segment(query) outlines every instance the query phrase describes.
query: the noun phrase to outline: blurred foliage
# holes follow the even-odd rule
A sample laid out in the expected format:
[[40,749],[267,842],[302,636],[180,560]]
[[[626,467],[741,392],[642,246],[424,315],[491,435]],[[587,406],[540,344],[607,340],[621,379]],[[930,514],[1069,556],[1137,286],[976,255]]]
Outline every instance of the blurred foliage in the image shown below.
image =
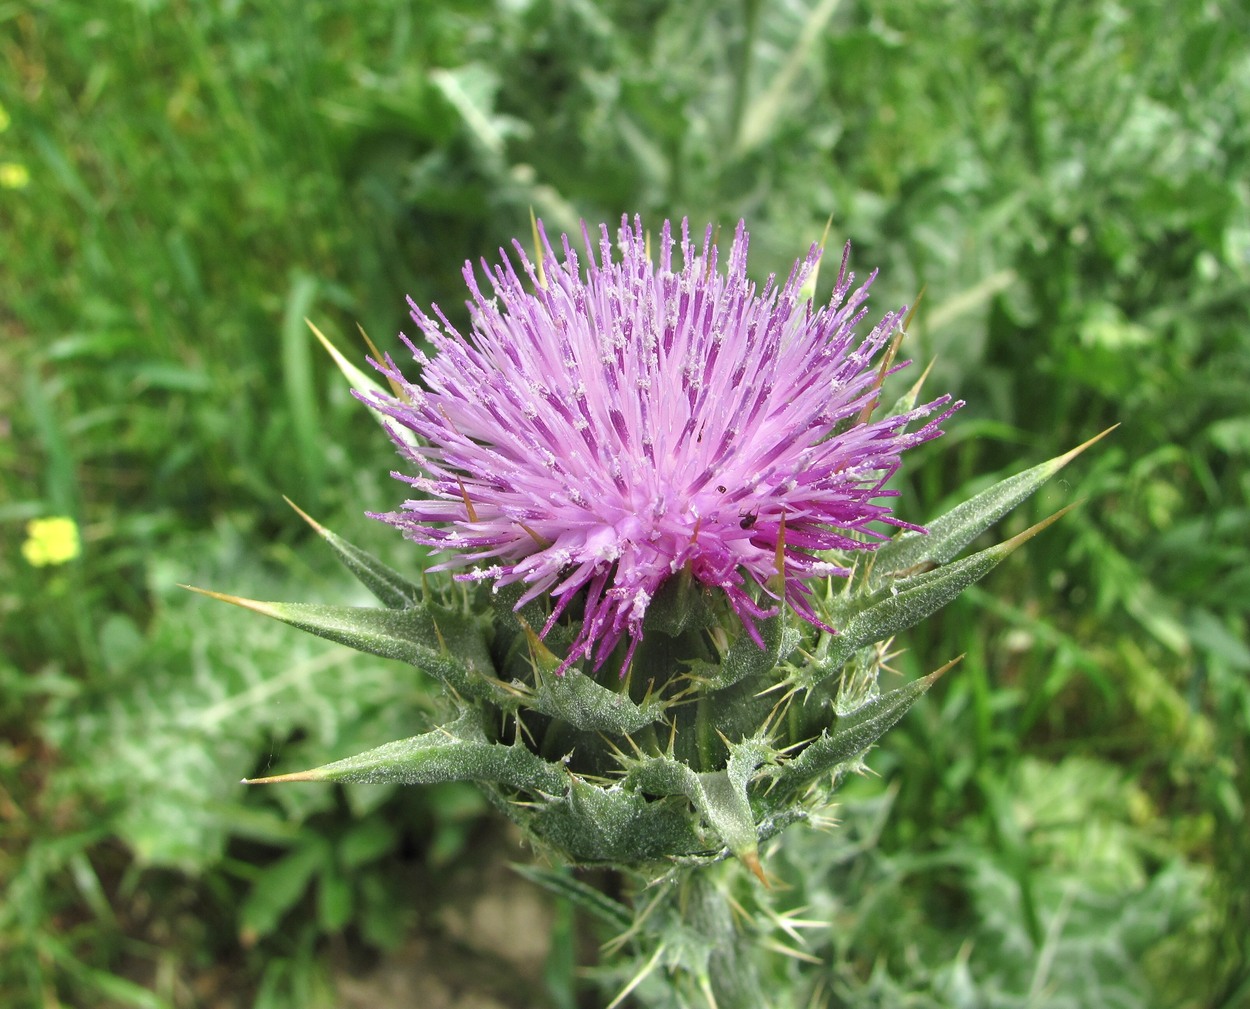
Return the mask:
[[[850,860],[855,818],[842,834],[788,837],[778,863],[812,866],[797,892],[837,927],[816,951],[827,966],[785,978],[835,1005],[1079,1003],[1090,984],[1104,1005],[1234,1005],[1250,993],[1245,796],[1250,793],[1250,575],[1250,186],[1250,14],[1238,3],[1186,0],[1166,5],[1018,0],[986,7],[945,2],[496,2],[222,3],[37,1],[0,5],[0,221],[8,251],[0,265],[0,870],[0,999],[7,1004],[201,1005],[220,970],[233,971],[265,1006],[333,1001],[316,953],[329,934],[385,947],[409,914],[384,883],[397,858],[454,858],[478,809],[460,793],[244,792],[232,783],[289,748],[310,765],[423,727],[424,687],[248,618],[170,589],[179,580],[279,598],[348,599],[279,497],[285,493],[356,540],[385,545],[359,512],[392,504],[387,449],[305,337],[304,315],[336,335],[360,322],[385,350],[404,323],[404,294],[462,319],[460,265],[527,233],[530,206],[556,231],[630,212],[752,224],[755,270],[785,269],[832,215],[831,241],[855,240],[854,264],[880,266],[879,310],[924,294],[910,353],[937,362],[931,383],[970,401],[953,430],[901,483],[903,513],[920,521],[1003,475],[1120,424],[1079,472],[1020,512],[1019,527],[1080,496],[1089,502],[1004,565],[991,582],[910,637],[898,667],[915,676],[964,651],[968,658],[873,758],[891,788],[871,837]],[[82,554],[37,568],[21,559],[28,519],[74,518]]]
[[808,931],[807,951],[819,956],[824,969],[811,972],[807,985],[829,992],[830,1004],[860,1007],[1019,1006],[1037,1004],[1059,1007],[1205,1004],[1209,964],[1185,954],[1210,945],[1216,924],[1206,912],[1209,871],[1161,853],[1141,817],[1145,798],[1119,768],[1074,757],[1052,764],[1025,757],[999,783],[1000,793],[987,815],[931,837],[926,851],[914,842],[905,850],[889,851],[881,832],[899,815],[897,790],[870,798],[851,798],[838,809],[841,821],[830,834],[806,833],[787,840],[777,859],[785,880],[795,885],[794,904],[803,903],[802,919],[831,923],[829,929]]

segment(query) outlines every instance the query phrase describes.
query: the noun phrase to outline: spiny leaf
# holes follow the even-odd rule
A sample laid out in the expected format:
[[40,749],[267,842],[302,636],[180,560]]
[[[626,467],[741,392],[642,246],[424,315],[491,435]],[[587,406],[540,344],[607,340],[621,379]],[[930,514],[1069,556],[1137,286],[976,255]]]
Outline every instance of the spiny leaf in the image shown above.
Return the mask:
[[883,545],[875,552],[871,574],[868,578],[868,590],[876,590],[904,572],[928,565],[945,563],[954,557],[979,534],[1030,496],[1071,460],[1112,431],[1111,427],[1068,452],[1006,479],[964,502],[928,525],[928,534],[905,533]]
[[829,614],[839,633],[832,640],[829,652],[821,661],[806,668],[798,678],[799,686],[811,687],[838,671],[859,648],[890,637],[921,621],[945,605],[986,574],[1017,548],[1064,515],[1075,505],[1070,505],[1010,539],[943,567],[898,581],[867,596],[854,596],[841,608]]
[[664,703],[657,697],[648,698],[640,707],[624,693],[618,693],[602,685],[575,669],[568,669],[563,676],[543,676],[526,700],[526,705],[542,713],[566,722],[580,730],[624,734],[634,732],[657,721],[664,713]]
[[684,763],[665,757],[654,757],[641,760],[631,768],[626,778],[626,787],[651,795],[681,795],[686,797],[720,838],[722,843],[767,883],[759,862],[757,851],[758,841],[755,821],[746,792],[746,778],[740,774],[731,777],[729,770],[697,773]]
[[721,846],[718,841],[710,841],[699,833],[697,820],[684,802],[649,801],[641,794],[616,784],[609,788],[602,788],[570,775],[568,794],[562,798],[530,805],[513,804],[505,810],[531,834],[554,846],[572,861],[587,864],[637,865],[650,860],[667,861],[677,857],[715,857]]
[[328,544],[345,566],[387,607],[393,609],[403,609],[416,606],[421,602],[423,595],[421,588],[407,579],[372,555],[339,536],[317,522],[285,496],[287,502]]
[[746,816],[751,822],[751,834],[749,844],[738,847],[730,846],[734,853],[766,887],[771,888],[771,883],[758,858],[759,825],[747,798],[749,789],[761,765],[775,761],[776,753],[762,735],[727,745],[730,753],[724,773],[726,781],[737,797],[736,801],[746,804]]
[[493,701],[509,709],[517,706],[514,696],[495,681],[493,667],[480,632],[472,623],[456,613],[424,605],[400,609],[389,609],[259,601],[186,586],[192,591],[260,613],[316,635],[361,651],[408,663],[433,676],[464,697]]
[[454,781],[490,782],[537,794],[558,795],[566,791],[568,778],[562,766],[545,761],[521,745],[512,746],[463,737],[472,717],[466,716],[451,725],[417,736],[395,741],[354,756],[306,771],[253,779],[247,784],[262,784],[303,781],[414,784],[426,784]]
[[756,875],[765,886],[770,885],[759,860],[757,831],[754,817],[745,789],[745,783],[735,780],[727,769],[715,772],[705,772],[698,775],[701,791],[700,811],[720,836],[726,847]]
[[683,795],[694,801],[700,790],[696,773],[684,762],[665,757],[646,757],[631,765],[625,779],[625,786],[631,790],[654,796]]
[[776,783],[770,794],[778,796],[778,802],[784,804],[796,789],[802,788],[815,779],[830,772],[839,765],[862,756],[886,731],[894,725],[921,695],[960,659],[956,658],[933,673],[902,687],[872,699],[853,712],[837,719],[831,730],[825,730],[819,737],[808,744],[796,758],[767,773]]
[[634,732],[658,720],[663,715],[664,705],[658,698],[650,698],[641,706],[633,702],[627,694],[614,691],[598,683],[575,668],[559,671],[563,661],[548,649],[524,617],[518,615],[517,619],[526,637],[535,681],[532,687],[520,681],[513,681],[513,686],[523,692],[525,706],[583,731],[611,733],[621,735]]

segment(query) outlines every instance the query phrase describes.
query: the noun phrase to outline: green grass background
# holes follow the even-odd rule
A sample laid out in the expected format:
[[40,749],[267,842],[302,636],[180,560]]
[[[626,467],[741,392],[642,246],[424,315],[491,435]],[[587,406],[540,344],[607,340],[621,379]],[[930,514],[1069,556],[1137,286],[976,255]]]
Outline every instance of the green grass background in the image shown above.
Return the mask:
[[[0,225],[0,723],[0,1004],[19,1006],[333,1005],[325,948],[394,949],[424,910],[394,900],[395,866],[472,857],[465,840],[486,810],[465,790],[239,790],[237,779],[271,766],[313,765],[422,728],[426,686],[178,590],[184,581],[263,598],[354,599],[281,495],[411,571],[419,559],[361,512],[398,501],[388,445],[307,338],[305,315],[347,348],[358,322],[387,350],[406,323],[405,294],[463,316],[461,265],[527,233],[530,207],[555,231],[634,212],[750,226],[753,271],[785,270],[832,218],[832,243],[852,239],[857,270],[882,269],[873,297],[880,312],[925,291],[909,354],[936,363],[930,385],[968,400],[946,437],[910,464],[900,509],[917,522],[999,478],[1121,424],[998,533],[1010,533],[1075,499],[1087,502],[904,644],[899,671],[916,676],[963,652],[968,657],[872,755],[879,778],[853,782],[835,838],[795,830],[777,859],[792,868],[794,899],[835,924],[808,947],[822,962],[780,974],[798,1004],[865,1006],[1241,1006],[1250,1001],[1248,800],[1250,547],[1250,14],[1238,2],[961,4],[928,0],[397,2],[0,2]],[[19,553],[28,519],[72,515],[84,546],[71,564],[35,568]],[[598,1004],[564,961],[552,962],[552,1005]]]

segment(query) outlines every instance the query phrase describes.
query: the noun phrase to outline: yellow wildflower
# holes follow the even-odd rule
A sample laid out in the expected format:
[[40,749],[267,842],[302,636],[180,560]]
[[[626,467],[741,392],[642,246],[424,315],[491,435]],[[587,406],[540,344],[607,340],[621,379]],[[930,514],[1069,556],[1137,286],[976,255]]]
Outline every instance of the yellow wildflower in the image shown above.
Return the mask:
[[62,564],[76,558],[82,551],[77,523],[70,517],[58,516],[31,520],[27,525],[27,539],[22,546],[22,554],[30,565],[38,567]]

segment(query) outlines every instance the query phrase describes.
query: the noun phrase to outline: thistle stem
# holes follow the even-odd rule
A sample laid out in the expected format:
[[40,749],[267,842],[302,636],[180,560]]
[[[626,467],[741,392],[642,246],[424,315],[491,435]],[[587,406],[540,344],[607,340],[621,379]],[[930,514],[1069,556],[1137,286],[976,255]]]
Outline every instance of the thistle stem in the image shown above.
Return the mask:
[[767,1009],[771,1004],[763,994],[755,958],[755,948],[750,937],[735,926],[732,909],[726,890],[731,873],[740,871],[736,863],[726,863],[721,866],[703,868],[691,872],[683,883],[684,921],[709,944],[710,952],[704,971],[694,980],[715,1009]]

